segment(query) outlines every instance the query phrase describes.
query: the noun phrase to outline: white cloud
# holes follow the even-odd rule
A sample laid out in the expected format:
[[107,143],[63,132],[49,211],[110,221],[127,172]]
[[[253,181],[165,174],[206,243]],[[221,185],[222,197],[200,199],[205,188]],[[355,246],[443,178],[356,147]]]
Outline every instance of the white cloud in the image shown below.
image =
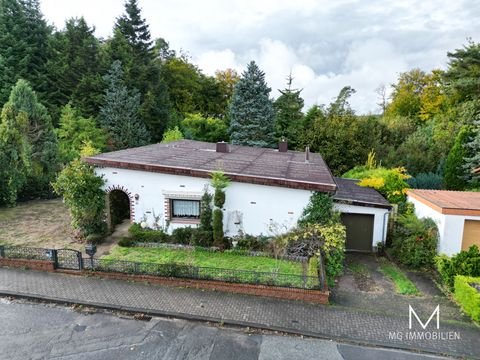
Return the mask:
[[[277,96],[277,89],[285,87],[287,75],[292,71],[295,87],[302,88],[306,106],[316,103],[329,103],[346,84],[358,90],[351,101],[353,107],[361,113],[377,110],[375,89],[380,85],[394,82],[400,72],[417,66],[426,71],[446,65],[446,52],[462,46],[468,36],[480,41],[480,3],[464,0],[427,0],[419,2],[415,0],[335,0],[207,0],[203,1],[183,0],[139,0],[153,36],[166,38],[173,48],[186,50],[206,73],[213,74],[216,69],[233,68],[241,72],[250,60],[258,61],[272,90],[272,96]],[[46,18],[61,29],[67,17],[83,15],[89,23],[95,25],[99,36],[109,37],[115,19],[123,12],[123,0],[42,0],[41,6]]]

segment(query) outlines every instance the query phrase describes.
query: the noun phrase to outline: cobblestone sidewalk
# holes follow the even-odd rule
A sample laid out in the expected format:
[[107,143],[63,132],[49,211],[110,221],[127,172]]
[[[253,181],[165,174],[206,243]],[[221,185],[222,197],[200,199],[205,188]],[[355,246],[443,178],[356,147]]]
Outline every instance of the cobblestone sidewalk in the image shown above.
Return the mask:
[[[339,306],[325,306],[259,297],[200,290],[149,285],[145,284],[53,273],[0,268],[0,295],[16,295],[97,306],[193,319],[220,321],[230,324],[264,328],[357,343],[392,347],[472,358],[480,358],[480,328],[468,322],[446,320],[440,317],[440,329],[436,330],[431,323],[427,330],[444,334],[459,334],[460,339],[449,340],[444,338],[433,340],[407,340],[404,335],[408,331],[408,309],[398,309],[398,316],[380,311],[365,311]],[[425,322],[431,314],[418,314]],[[410,331],[423,330],[419,328]]]

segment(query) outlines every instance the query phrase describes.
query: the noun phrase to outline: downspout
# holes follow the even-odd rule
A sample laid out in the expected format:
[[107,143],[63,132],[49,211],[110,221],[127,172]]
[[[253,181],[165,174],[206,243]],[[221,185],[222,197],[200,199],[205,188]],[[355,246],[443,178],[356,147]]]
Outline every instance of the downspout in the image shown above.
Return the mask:
[[383,244],[386,245],[386,226],[387,220],[386,220],[390,212],[386,212],[385,214],[384,212],[383,223],[382,240]]

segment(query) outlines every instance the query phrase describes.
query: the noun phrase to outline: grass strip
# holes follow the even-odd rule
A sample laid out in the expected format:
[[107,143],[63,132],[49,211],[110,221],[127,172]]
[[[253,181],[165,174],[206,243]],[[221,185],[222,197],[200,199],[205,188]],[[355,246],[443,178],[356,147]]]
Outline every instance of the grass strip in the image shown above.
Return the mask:
[[410,280],[408,278],[403,271],[396,266],[392,264],[386,263],[380,264],[380,271],[390,278],[394,282],[396,292],[403,295],[419,295],[420,293],[414,283]]

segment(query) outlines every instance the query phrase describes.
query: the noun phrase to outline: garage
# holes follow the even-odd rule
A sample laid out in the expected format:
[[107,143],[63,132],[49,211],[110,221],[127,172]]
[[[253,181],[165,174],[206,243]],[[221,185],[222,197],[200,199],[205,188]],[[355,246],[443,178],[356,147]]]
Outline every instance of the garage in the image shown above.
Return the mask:
[[368,214],[363,214],[341,213],[341,220],[346,228],[346,250],[353,251],[371,252],[372,250],[374,223],[374,215]]
[[415,209],[415,214],[420,218],[430,218],[437,224],[439,235],[438,248],[437,250],[439,254],[444,254],[448,256],[453,256],[464,250],[468,250],[472,245],[476,245],[480,247],[480,192],[414,189],[410,189],[407,194],[408,201],[414,205]]
[[473,245],[477,245],[480,249],[480,220],[465,220],[464,225],[464,229],[462,243],[462,250],[467,250]]
[[346,228],[346,250],[364,252],[373,252],[378,243],[385,243],[389,213],[391,206],[385,198],[374,189],[357,185],[358,180],[338,178],[335,178],[337,186],[337,191],[334,196],[334,207],[341,215],[341,220]]

